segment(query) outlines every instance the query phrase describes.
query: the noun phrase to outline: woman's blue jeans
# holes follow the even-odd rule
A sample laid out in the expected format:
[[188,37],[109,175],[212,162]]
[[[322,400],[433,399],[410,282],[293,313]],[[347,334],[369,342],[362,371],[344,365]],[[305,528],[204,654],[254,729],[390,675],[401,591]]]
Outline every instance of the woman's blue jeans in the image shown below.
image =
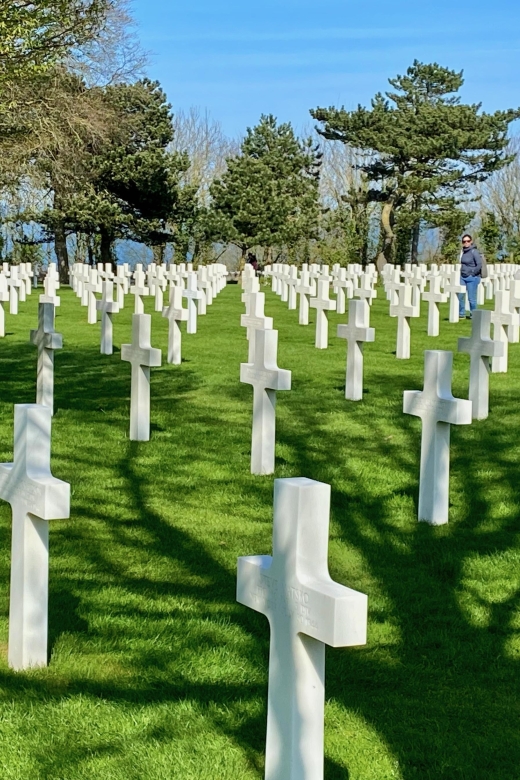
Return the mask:
[[[480,281],[480,277],[474,277],[460,278],[461,284],[466,286],[469,301],[470,313],[477,309],[477,289]],[[459,317],[465,317],[465,293],[458,293],[459,301]]]

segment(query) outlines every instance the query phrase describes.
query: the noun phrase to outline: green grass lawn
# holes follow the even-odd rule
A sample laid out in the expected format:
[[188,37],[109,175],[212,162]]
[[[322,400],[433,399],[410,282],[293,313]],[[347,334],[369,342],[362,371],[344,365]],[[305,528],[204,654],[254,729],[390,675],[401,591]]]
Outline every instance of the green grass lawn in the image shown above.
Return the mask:
[[[71,520],[51,522],[49,668],[14,674],[6,665],[11,516],[8,504],[0,505],[0,780],[257,780],[263,777],[269,633],[267,619],[235,603],[236,557],[271,552],[273,477],[252,477],[249,472],[252,387],[239,384],[239,364],[247,359],[246,330],[240,327],[240,288],[229,285],[200,319],[198,334],[183,337],[183,364],[152,369],[152,439],[147,444],[128,441],[130,366],[120,360],[119,344],[130,341],[132,299],[114,321],[114,356],[99,355],[99,326],[87,325],[86,311],[70,290],[62,290],[55,328],[64,335],[64,349],[56,354],[52,473],[71,484]],[[447,323],[447,306],[441,308],[441,337],[426,336],[426,305],[420,320],[412,320],[412,359],[395,359],[396,324],[380,291],[371,316],[377,341],[365,347],[365,398],[357,403],[344,400],[345,342],[334,334],[347,315],[330,315],[329,350],[314,349],[314,326],[299,327],[297,315],[268,290],[265,307],[279,331],[279,366],[292,370],[292,391],[277,394],[277,477],[304,476],[332,484],[330,568],[334,580],[369,594],[369,626],[367,647],[327,650],[325,746],[327,780],[518,780],[520,774],[520,521],[519,517],[520,345],[511,345],[509,374],[491,376],[490,418],[470,426],[452,427],[450,524],[436,529],[417,523],[420,420],[402,414],[402,391],[422,388],[423,349],[456,349],[457,336],[470,334],[470,322]],[[33,293],[17,317],[6,316],[7,337],[0,342],[0,461],[12,460],[13,403],[35,402],[36,349],[29,344],[29,329],[37,326],[37,297]],[[454,395],[467,398],[469,356],[454,354]],[[153,313],[152,342],[166,357],[167,321]]]

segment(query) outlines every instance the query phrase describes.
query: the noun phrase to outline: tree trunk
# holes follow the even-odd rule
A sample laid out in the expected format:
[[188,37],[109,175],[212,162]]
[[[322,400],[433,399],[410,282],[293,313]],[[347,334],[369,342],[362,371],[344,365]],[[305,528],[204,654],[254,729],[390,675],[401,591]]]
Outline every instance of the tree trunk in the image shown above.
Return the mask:
[[418,223],[413,226],[412,234],[411,253],[411,264],[418,264],[418,252],[420,233],[420,223]]
[[152,250],[154,261],[157,265],[162,265],[164,262],[165,246],[163,243],[158,245],[153,245]]
[[381,225],[384,233],[383,246],[382,250],[379,254],[377,260],[377,267],[380,272],[386,263],[392,261],[392,257],[395,240],[395,234],[392,226],[392,222],[394,203],[394,199],[391,198],[383,204],[381,215]]
[[104,265],[111,264],[113,272],[115,269],[115,264],[113,256],[112,251],[113,238],[111,234],[106,231],[102,230],[101,232],[100,253],[101,261]]
[[94,265],[94,259],[93,240],[91,235],[90,234],[87,238],[87,260],[89,265],[92,266]]
[[239,262],[238,271],[242,272],[245,266],[246,262],[246,256],[248,249],[248,247],[242,244],[241,249],[241,257]]
[[59,219],[55,228],[55,239],[54,241],[55,251],[58,263],[58,269],[60,284],[69,284],[69,260],[64,220]]

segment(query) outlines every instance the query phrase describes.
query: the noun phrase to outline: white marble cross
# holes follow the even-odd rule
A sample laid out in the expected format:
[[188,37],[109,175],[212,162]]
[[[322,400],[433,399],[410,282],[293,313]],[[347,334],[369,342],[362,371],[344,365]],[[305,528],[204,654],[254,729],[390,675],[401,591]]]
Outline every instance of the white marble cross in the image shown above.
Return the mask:
[[275,479],[272,554],[238,558],[237,585],[237,601],[268,617],[271,635],[269,662],[265,780],[324,780],[324,712],[325,646],[346,647],[366,644],[368,599],[366,595],[337,583],[331,579],[328,568],[328,550],[330,499],[330,485],[303,478]]
[[25,263],[20,263],[18,266],[18,276],[20,281],[19,292],[19,302],[21,303],[26,301],[26,282],[28,277],[26,272]]
[[336,304],[336,311],[338,314],[342,314],[346,312],[345,299],[346,297],[350,299],[353,297],[353,284],[346,276],[347,272],[346,268],[339,268],[333,284],[333,289],[337,297]]
[[88,294],[88,299],[87,320],[88,324],[97,324],[97,311],[96,302],[97,304],[96,294],[102,293],[102,285],[98,277],[98,273],[95,268],[90,269],[89,279],[85,285],[85,288]]
[[50,470],[51,432],[51,411],[48,407],[36,404],[14,406],[14,452],[13,463],[0,464],[0,498],[8,502],[12,509],[12,531],[8,663],[14,670],[47,666],[49,549],[48,536],[48,520],[67,519],[70,515],[70,485],[53,477]]
[[289,288],[288,282],[289,272],[289,267],[284,264],[280,264],[279,283],[279,292],[282,302],[288,302]]
[[33,271],[32,266],[30,262],[25,262],[25,275],[26,295],[32,295],[32,289],[31,280],[35,275]]
[[187,329],[187,334],[195,334],[197,331],[197,301],[202,297],[203,293],[197,286],[197,275],[193,272],[189,272],[187,275],[187,284],[186,288],[182,293],[183,297],[187,299],[187,308],[188,312]]
[[134,295],[134,314],[144,314],[144,304],[142,298],[149,295],[150,293],[149,289],[146,283],[145,275],[141,269],[137,268],[134,275],[134,284],[130,286],[130,294]]
[[370,274],[365,272],[361,275],[360,286],[353,290],[353,296],[366,301],[370,305],[372,305],[372,300],[377,297],[377,290],[373,288],[372,277]]
[[38,303],[38,329],[30,331],[30,342],[38,347],[37,372],[37,382],[36,403],[49,407],[53,416],[54,376],[54,351],[63,347],[62,335],[54,331],[55,313],[55,306],[51,303]]
[[130,362],[132,367],[131,378],[130,436],[130,440],[148,441],[150,437],[150,367],[157,367],[161,365],[161,349],[151,348],[151,315],[133,313],[132,318],[132,343],[121,345],[121,359]]
[[60,286],[59,279],[55,264],[51,263],[48,267],[44,282],[44,293],[39,296],[39,303],[51,303],[56,307],[60,307],[60,297],[56,294]]
[[482,420],[488,418],[489,404],[489,384],[490,358],[499,357],[503,354],[504,346],[502,342],[490,340],[491,311],[477,310],[473,312],[471,338],[458,338],[458,351],[468,353],[470,357],[469,399],[472,403],[472,419]]
[[444,285],[444,292],[449,295],[449,323],[455,323],[459,322],[459,304],[458,293],[466,293],[466,287],[460,283],[460,268],[456,268],[450,272],[447,282]]
[[205,303],[206,307],[212,305],[213,301],[213,284],[209,272],[211,267],[205,266],[200,266],[199,270],[200,272],[199,283],[199,287],[205,295]]
[[472,401],[454,398],[451,389],[453,352],[434,350],[426,350],[425,354],[424,391],[404,391],[403,412],[420,417],[422,424],[418,519],[434,525],[440,525],[448,522],[449,499],[450,424],[470,424],[472,420]]
[[197,270],[197,287],[203,293],[198,301],[198,315],[201,316],[206,315],[207,311],[207,291],[211,284],[208,280],[207,273],[207,266],[200,265]]
[[318,288],[317,297],[310,299],[310,307],[316,308],[316,326],[315,347],[319,349],[326,349],[328,346],[328,322],[327,311],[335,311],[337,303],[329,298],[329,282],[321,279],[318,282]]
[[396,353],[398,359],[410,359],[410,318],[419,316],[419,314],[416,303],[412,302],[412,287],[408,284],[403,284],[398,287],[396,291],[398,296],[398,304],[390,304],[390,316],[398,318]]
[[7,278],[2,271],[0,274],[0,337],[5,337],[5,316],[4,303],[9,301],[9,292],[8,287]]
[[123,265],[118,265],[116,269],[116,275],[115,279],[116,289],[116,298],[120,310],[124,309],[125,295],[128,290],[128,279]]
[[[387,298],[391,304],[396,305],[398,302],[398,296],[397,291],[401,285],[401,273],[399,268],[394,268],[389,272],[387,274],[387,280],[385,284],[385,289],[387,294]],[[389,266],[391,264],[387,264],[385,268]]]
[[495,295],[495,309],[491,314],[491,322],[493,325],[493,341],[503,343],[503,351],[502,355],[493,357],[492,362],[492,373],[506,373],[508,369],[508,343],[514,336],[514,329],[519,323],[519,315],[515,312],[511,312],[510,307],[510,294],[508,290],[498,290]]
[[9,292],[10,314],[14,315],[18,315],[19,290],[22,283],[18,276],[18,266],[12,266],[10,270],[10,274],[7,278],[8,288],[9,286]]
[[164,268],[161,266],[157,266],[154,273],[150,278],[149,285],[151,294],[154,295],[154,307],[156,312],[162,312],[163,306],[163,295],[166,282],[164,275]]
[[245,363],[240,365],[240,382],[253,385],[253,414],[251,460],[251,474],[263,475],[274,473],[275,459],[276,390],[291,390],[291,371],[279,368],[277,364],[278,331],[258,329],[254,331],[255,345],[255,363]]
[[265,294],[258,292],[249,295],[246,304],[246,314],[241,316],[241,326],[247,328],[247,339],[249,344],[248,351],[248,363],[255,363],[255,329],[273,330],[273,318],[265,316],[264,312],[265,300]]
[[250,295],[260,292],[260,286],[258,277],[255,275],[249,276],[243,279],[243,292],[241,296],[241,300],[247,307]]
[[295,310],[297,306],[297,298],[296,287],[299,281],[298,276],[298,270],[295,265],[291,265],[289,269],[289,273],[287,278],[288,292],[288,310]]
[[363,396],[363,342],[375,342],[375,328],[369,327],[370,309],[365,300],[349,300],[349,320],[347,325],[341,324],[337,326],[337,336],[347,340],[347,358],[346,377],[345,398],[354,401],[362,400]]
[[120,308],[118,303],[113,301],[113,282],[108,278],[102,285],[102,299],[95,302],[97,310],[101,312],[101,330],[100,353],[107,355],[113,354],[113,330],[112,315],[119,312]]
[[427,330],[428,336],[437,337],[439,334],[439,314],[438,303],[447,303],[448,295],[441,292],[440,288],[441,284],[441,278],[437,275],[432,275],[428,278],[429,286],[429,290],[423,293],[422,298],[429,303],[428,312],[428,326]]
[[[511,279],[509,292],[510,296],[510,309],[512,313],[516,313],[518,317],[520,310],[520,280]],[[520,328],[518,324],[511,327],[508,336],[509,343],[518,343],[520,340]],[[482,288],[482,283],[479,282],[478,289]]]
[[177,322],[187,321],[188,315],[188,311],[182,307],[182,298],[183,288],[179,286],[171,286],[169,292],[169,305],[163,308],[162,316],[168,319],[168,346],[167,363],[175,365],[180,365],[182,361],[181,351],[182,339],[180,328]]
[[310,282],[309,271],[306,269],[302,268],[301,275],[296,286],[296,293],[300,296],[299,315],[299,325],[309,325],[309,297],[313,292],[313,287]]

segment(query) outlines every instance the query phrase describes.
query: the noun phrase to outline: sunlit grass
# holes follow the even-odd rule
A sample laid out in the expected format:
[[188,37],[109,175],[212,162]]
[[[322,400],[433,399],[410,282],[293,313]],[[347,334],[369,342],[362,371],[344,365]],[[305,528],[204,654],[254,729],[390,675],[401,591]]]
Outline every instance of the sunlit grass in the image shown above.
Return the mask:
[[[51,522],[50,619],[50,665],[44,670],[14,675],[6,664],[10,531],[10,507],[0,506],[0,777],[4,780],[165,780],[257,780],[263,776],[269,631],[266,619],[235,603],[236,557],[270,552],[273,478],[249,475],[252,389],[238,382],[240,362],[247,360],[245,329],[240,328],[240,289],[230,285],[200,319],[198,334],[183,337],[183,364],[152,369],[152,440],[142,444],[128,441],[130,369],[117,350],[111,358],[99,354],[99,326],[86,325],[86,313],[70,290],[63,290],[55,326],[64,336],[64,349],[56,355],[52,472],[72,485],[71,520]],[[395,359],[396,319],[389,319],[381,291],[371,313],[377,341],[365,347],[365,398],[359,404],[344,400],[345,342],[335,337],[335,326],[347,316],[332,315],[328,351],[314,349],[314,328],[297,326],[298,316],[267,291],[266,310],[279,330],[279,366],[292,370],[293,390],[277,394],[277,477],[306,476],[332,484],[330,567],[335,580],[369,594],[369,634],[366,648],[327,651],[326,780],[375,780],[420,778],[518,780],[520,763],[519,708],[520,614],[519,425],[520,346],[511,345],[509,374],[492,376],[489,420],[452,429],[450,525],[435,529],[416,523],[421,421],[402,414],[402,391],[422,387],[423,351],[427,348],[456,349],[457,336],[469,334],[470,322],[449,325],[445,306],[439,339],[426,337],[426,314],[412,322],[412,359]],[[36,351],[28,342],[29,329],[36,326],[37,299],[34,294],[6,324],[7,336],[0,343],[0,461],[11,461],[13,404],[35,401]],[[453,393],[467,398],[468,356],[455,354]],[[129,342],[132,302],[114,320],[114,344]],[[167,321],[153,312],[152,344],[166,351]]]

